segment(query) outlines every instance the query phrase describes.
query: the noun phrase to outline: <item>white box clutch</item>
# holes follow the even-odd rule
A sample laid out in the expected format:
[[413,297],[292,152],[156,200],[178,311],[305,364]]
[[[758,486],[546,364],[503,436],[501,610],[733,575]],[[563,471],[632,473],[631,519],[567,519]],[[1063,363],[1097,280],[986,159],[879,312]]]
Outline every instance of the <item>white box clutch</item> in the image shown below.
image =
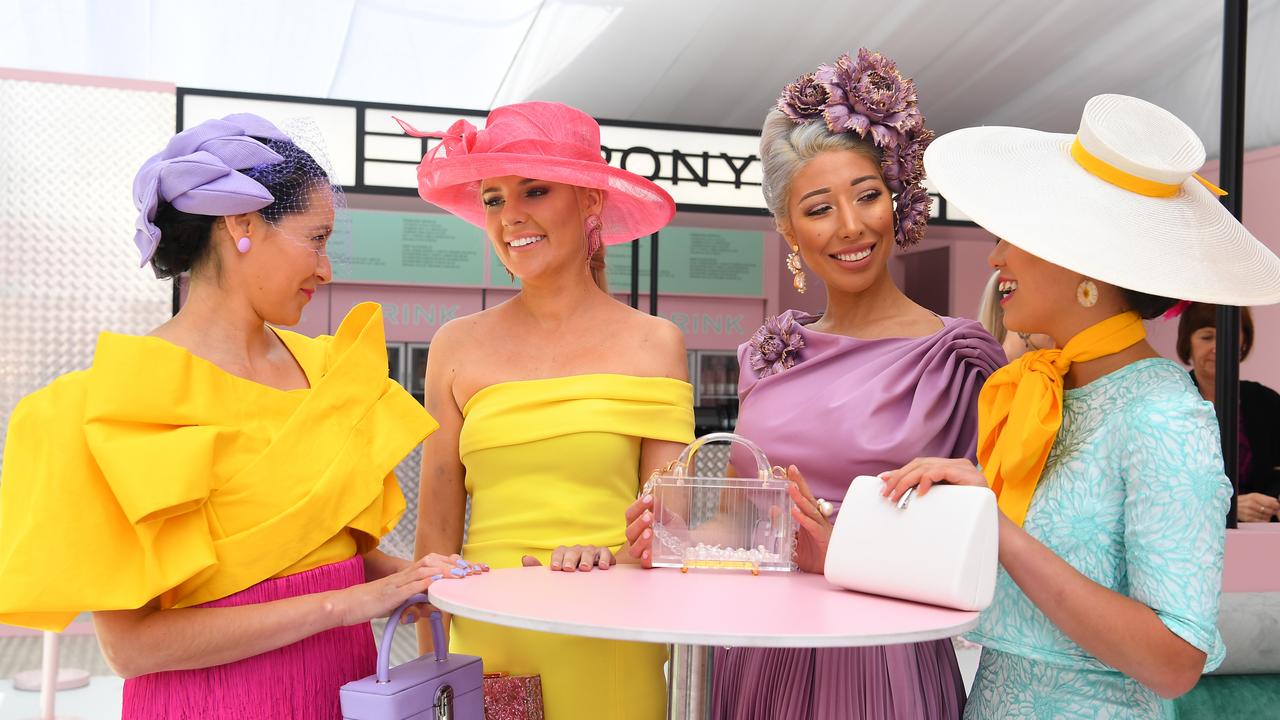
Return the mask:
[[849,486],[830,540],[824,571],[828,582],[847,589],[970,611],[984,610],[992,601],[998,558],[998,516],[995,496],[989,489],[969,486],[934,485],[923,498],[913,493],[903,509],[880,494],[884,484],[878,477],[858,476]]

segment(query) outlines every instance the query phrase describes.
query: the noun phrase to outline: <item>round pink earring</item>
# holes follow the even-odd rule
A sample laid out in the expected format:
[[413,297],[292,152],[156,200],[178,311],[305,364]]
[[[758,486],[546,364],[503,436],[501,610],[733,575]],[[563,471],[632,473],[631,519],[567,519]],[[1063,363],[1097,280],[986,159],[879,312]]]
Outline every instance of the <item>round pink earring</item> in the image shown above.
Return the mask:
[[236,244],[237,250],[242,254],[247,253],[251,246],[251,241],[249,237],[246,236],[239,238]]
[[585,231],[588,241],[588,261],[598,251],[602,244],[602,222],[598,214],[590,214],[585,221]]

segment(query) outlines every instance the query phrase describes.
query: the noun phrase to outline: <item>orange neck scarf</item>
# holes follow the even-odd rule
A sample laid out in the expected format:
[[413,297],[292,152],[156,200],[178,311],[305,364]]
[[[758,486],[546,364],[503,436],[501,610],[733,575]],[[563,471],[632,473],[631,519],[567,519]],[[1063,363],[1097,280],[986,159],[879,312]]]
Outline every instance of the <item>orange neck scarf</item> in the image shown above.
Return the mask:
[[977,456],[990,486],[997,496],[1000,509],[1020,527],[1023,523],[1037,484],[1062,422],[1064,378],[1072,363],[1092,360],[1125,350],[1146,338],[1141,317],[1133,311],[1109,318],[1080,332],[1060,349],[1045,349],[1027,353],[989,377],[979,395],[979,436]]

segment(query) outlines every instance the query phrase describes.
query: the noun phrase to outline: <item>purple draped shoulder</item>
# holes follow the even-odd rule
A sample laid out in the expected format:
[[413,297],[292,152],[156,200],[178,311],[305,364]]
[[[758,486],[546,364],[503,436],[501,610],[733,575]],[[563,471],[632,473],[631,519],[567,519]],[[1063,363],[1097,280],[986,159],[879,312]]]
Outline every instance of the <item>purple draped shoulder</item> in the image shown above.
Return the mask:
[[805,326],[818,318],[790,309],[776,320],[797,329],[804,341],[791,367],[769,375],[772,367],[758,373],[751,362],[752,342],[739,347],[741,407],[736,432],[758,443],[773,464],[798,466],[816,495],[838,502],[853,477],[896,468],[919,456],[974,458],[977,438],[977,396],[987,377],[1006,362],[1002,347],[975,321],[943,317],[943,329],[925,337],[862,339],[814,331]]

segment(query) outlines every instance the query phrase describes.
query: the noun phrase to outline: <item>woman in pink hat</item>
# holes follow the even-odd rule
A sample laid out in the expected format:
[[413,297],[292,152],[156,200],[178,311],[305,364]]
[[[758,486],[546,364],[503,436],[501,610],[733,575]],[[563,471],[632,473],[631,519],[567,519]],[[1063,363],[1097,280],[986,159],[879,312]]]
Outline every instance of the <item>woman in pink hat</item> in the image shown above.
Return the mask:
[[[636,311],[608,295],[604,275],[604,246],[649,235],[672,219],[675,204],[663,190],[642,177],[610,166],[601,157],[598,124],[583,112],[560,104],[535,102],[497,108],[481,130],[460,119],[419,165],[420,196],[485,230],[499,260],[520,283],[521,291],[507,302],[446,324],[434,336],[426,376],[426,405],[442,427],[425,442],[417,546],[421,551],[459,551],[463,546],[465,507],[472,504],[465,546],[472,559],[499,568],[535,564],[548,557],[551,570],[575,571],[609,567],[625,543],[623,513],[636,496],[641,478],[675,458],[693,434],[692,395],[682,334],[672,323]],[[501,628],[458,618],[452,624],[453,648],[482,656],[487,670],[540,674],[548,718],[657,718],[664,710],[663,650],[661,646],[575,638]]]

